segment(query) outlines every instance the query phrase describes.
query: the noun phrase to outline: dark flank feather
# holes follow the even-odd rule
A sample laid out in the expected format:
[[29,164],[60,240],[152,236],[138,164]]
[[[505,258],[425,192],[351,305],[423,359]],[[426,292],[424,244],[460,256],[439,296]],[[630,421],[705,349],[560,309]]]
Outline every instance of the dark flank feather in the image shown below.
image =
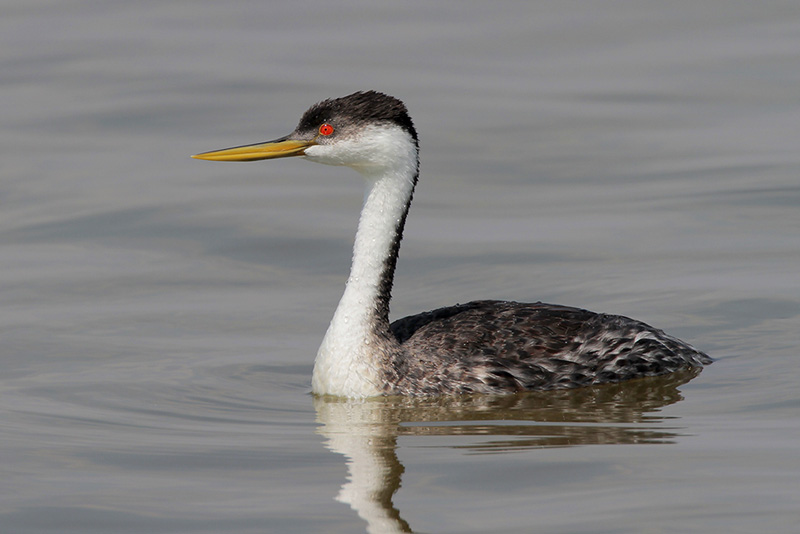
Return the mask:
[[390,326],[403,351],[393,356],[386,372],[386,394],[435,393],[463,394],[570,388],[670,373],[680,369],[710,363],[710,358],[692,347],[642,322],[625,317],[596,313],[578,308],[540,303],[523,303],[499,301],[476,301],[402,318]]

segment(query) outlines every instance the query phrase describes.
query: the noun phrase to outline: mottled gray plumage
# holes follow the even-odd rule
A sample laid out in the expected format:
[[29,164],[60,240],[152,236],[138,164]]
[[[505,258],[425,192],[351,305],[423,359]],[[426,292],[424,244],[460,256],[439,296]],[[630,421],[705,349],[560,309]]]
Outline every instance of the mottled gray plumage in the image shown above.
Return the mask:
[[540,303],[524,303],[501,301],[476,301],[406,317],[391,324],[391,331],[399,346],[388,350],[385,372],[386,394],[439,394],[502,393],[531,390],[562,389],[621,381],[633,378],[659,375],[712,362],[708,356],[685,343],[642,322],[621,316],[600,314],[578,308]]

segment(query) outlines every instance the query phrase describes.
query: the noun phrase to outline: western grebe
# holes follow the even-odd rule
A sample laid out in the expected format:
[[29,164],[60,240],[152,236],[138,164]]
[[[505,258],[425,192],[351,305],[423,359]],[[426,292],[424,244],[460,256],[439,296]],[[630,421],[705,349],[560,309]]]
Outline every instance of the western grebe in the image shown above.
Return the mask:
[[418,136],[406,108],[400,100],[373,90],[321,102],[307,109],[293,133],[273,141],[198,154],[192,157],[216,161],[248,161],[296,156],[320,163],[352,167],[364,177],[366,184],[365,198],[355,239],[351,270],[344,292],[318,352],[313,371],[312,390],[315,394],[354,397],[393,395],[499,394],[531,390],[570,388],[663,374],[712,362],[708,356],[689,345],[646,324],[626,317],[602,314],[567,306],[499,301],[477,301],[447,307],[389,322],[389,305],[400,241],[419,173]]

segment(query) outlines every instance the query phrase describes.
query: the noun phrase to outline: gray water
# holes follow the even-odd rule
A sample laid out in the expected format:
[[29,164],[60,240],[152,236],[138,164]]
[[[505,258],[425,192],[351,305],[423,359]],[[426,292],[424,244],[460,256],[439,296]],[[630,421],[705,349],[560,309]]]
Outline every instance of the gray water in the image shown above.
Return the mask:
[[[519,2],[129,2],[5,0],[0,21],[0,341],[0,533],[298,533],[321,532],[776,533],[800,532],[800,8],[795,0],[758,2],[701,1]],[[344,285],[361,196],[360,178],[351,171],[290,160],[237,165],[192,161],[192,153],[274,138],[291,131],[308,104],[372,87],[405,100],[422,137],[422,179],[410,214],[395,287],[394,317],[477,298],[542,300],[632,316],[663,328],[710,353],[717,361],[697,376],[684,374],[601,388],[504,398],[350,402],[318,400],[309,395],[312,360]]]

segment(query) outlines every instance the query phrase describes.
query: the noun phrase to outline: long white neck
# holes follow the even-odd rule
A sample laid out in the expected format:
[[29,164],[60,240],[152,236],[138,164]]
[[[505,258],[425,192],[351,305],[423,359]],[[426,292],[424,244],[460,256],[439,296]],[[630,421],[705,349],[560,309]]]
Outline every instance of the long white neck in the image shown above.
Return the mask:
[[351,271],[344,292],[318,352],[313,373],[312,388],[314,393],[353,397],[378,396],[382,391],[380,368],[396,345],[389,332],[389,302],[399,244],[417,177],[417,148],[411,137],[401,131],[387,130],[380,144],[389,153],[381,165],[351,165],[364,176],[366,184],[365,199],[355,239]]

